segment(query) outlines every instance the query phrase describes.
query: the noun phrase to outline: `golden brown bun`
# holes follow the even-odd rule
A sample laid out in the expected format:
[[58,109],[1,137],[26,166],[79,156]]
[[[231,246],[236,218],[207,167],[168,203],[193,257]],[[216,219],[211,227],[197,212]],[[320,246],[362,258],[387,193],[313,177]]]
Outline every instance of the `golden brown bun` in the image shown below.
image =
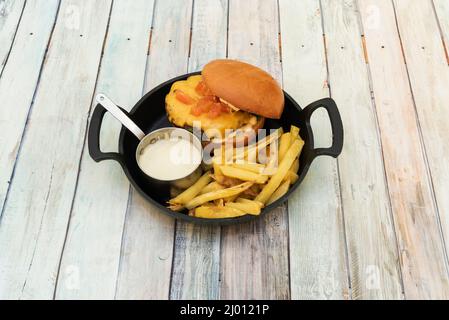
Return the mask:
[[223,59],[219,59],[210,62],[204,66],[202,73],[203,78],[207,86],[214,94],[230,103],[239,109],[265,117],[270,118],[279,119],[284,109],[284,97],[283,92],[277,82],[271,75],[259,68],[249,64],[235,60]]

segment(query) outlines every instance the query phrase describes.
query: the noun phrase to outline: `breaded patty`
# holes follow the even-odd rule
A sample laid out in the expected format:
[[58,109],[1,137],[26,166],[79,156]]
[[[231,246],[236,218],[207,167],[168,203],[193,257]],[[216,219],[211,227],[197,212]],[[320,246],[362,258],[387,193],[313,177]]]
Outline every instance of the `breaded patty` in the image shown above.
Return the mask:
[[[239,110],[237,111],[230,109],[226,111],[218,111],[218,113],[213,113],[214,110],[205,111],[200,114],[197,112],[198,102],[205,97],[198,89],[198,86],[202,80],[202,75],[190,76],[187,80],[178,81],[173,84],[170,91],[165,100],[167,114],[170,122],[179,127],[192,127],[194,121],[200,121],[202,130],[207,134],[214,130],[218,130],[223,137],[226,129],[238,129],[246,126],[257,127],[263,119],[247,112]],[[182,100],[178,97],[181,95]],[[221,104],[219,102],[214,104]]]

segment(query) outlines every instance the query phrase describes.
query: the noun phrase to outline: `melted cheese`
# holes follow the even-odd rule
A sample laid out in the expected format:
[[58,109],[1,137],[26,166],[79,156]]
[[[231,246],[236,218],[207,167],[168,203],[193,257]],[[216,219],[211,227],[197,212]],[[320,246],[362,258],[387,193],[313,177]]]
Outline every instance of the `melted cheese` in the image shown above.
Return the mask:
[[184,127],[188,126],[193,127],[194,121],[201,121],[201,128],[209,137],[218,136],[216,131],[218,130],[219,134],[223,136],[226,129],[230,129],[235,130],[253,121],[254,116],[247,112],[241,111],[237,111],[229,113],[221,113],[217,118],[209,118],[206,112],[198,116],[191,114],[191,109],[195,104],[188,105],[183,103],[176,99],[175,90],[180,90],[187,94],[194,99],[198,101],[202,96],[196,92],[195,88],[202,79],[201,75],[190,76],[187,80],[178,81],[173,84],[165,100],[167,113],[170,121],[177,126]]

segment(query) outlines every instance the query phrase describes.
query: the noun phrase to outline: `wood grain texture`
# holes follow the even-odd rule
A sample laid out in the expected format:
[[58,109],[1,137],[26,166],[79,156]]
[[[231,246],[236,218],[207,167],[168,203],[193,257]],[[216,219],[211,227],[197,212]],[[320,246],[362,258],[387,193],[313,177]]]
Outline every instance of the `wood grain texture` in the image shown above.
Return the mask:
[[[399,246],[400,259],[406,299],[443,299],[448,298],[449,291],[444,249],[438,223],[438,215],[434,202],[419,134],[417,122],[405,64],[401,52],[401,46],[392,3],[388,0],[377,1],[371,0],[360,0],[359,5],[364,29],[376,108],[380,128],[386,172]],[[381,21],[372,21],[370,16],[376,10],[382,11]]]
[[[319,157],[314,161],[298,191],[294,193],[288,201],[289,225],[291,299],[349,299],[349,291],[345,255],[345,244],[340,195],[337,161],[330,157]],[[303,107],[316,100],[330,95],[327,83],[327,72],[320,6],[319,2],[314,0],[300,1],[283,0],[279,1],[282,48],[282,60],[284,89]],[[330,145],[332,136],[327,113],[323,110],[316,110],[312,123],[316,147],[326,147]]]
[[52,298],[78,172],[80,156],[83,145],[87,119],[93,92],[110,9],[111,1],[73,1],[62,3],[28,124],[10,191],[0,226],[0,249],[2,256],[0,263],[0,296],[6,298]]
[[446,51],[446,58],[449,65],[449,58],[448,54],[449,46],[449,2],[446,0],[433,0],[435,11],[441,30],[444,41],[444,43]]
[[[151,205],[132,188],[125,225],[116,297],[120,299],[167,299],[169,295],[170,280],[173,254],[175,223],[173,219],[161,213],[158,209]],[[171,78],[187,72],[192,8],[192,1],[178,1],[160,1],[156,2],[150,53],[146,75],[145,91],[149,91],[153,87]]]
[[329,77],[332,96],[339,107],[345,129],[345,144],[338,161],[340,170],[341,188],[348,248],[348,254],[351,279],[352,299],[397,299],[402,298],[400,273],[398,265],[397,247],[383,167],[381,149],[375,115],[372,104],[367,69],[365,62],[360,30],[354,1],[338,1],[324,0],[322,5],[328,57]]
[[0,3],[0,66],[0,76],[2,73],[5,65],[17,31],[19,24],[21,20],[21,16],[24,9],[25,4],[25,0],[2,0]]
[[410,82],[423,138],[439,213],[442,230],[446,243],[446,249],[448,248],[449,230],[449,199],[448,195],[449,185],[449,168],[446,164],[449,160],[449,147],[447,143],[449,136],[449,127],[446,122],[449,117],[447,82],[449,84],[449,70],[437,23],[431,3],[427,1],[407,1],[407,5],[400,1],[394,1],[398,26],[408,70]]
[[[38,1],[28,2],[23,14],[23,20],[17,31],[14,45],[9,56],[8,63],[5,67],[0,82],[0,98],[2,102],[0,106],[0,126],[7,134],[0,135],[0,216],[3,207],[22,137],[29,110],[32,103],[33,97],[38,81],[45,53],[56,16],[59,1]],[[7,2],[9,10],[12,10],[11,3]],[[3,39],[2,46],[7,44],[7,40]]]
[[[176,228],[175,248],[170,293],[170,299],[219,299],[220,232],[220,226],[197,225],[178,221]],[[191,53],[189,59],[189,72],[200,70],[209,60],[226,57],[227,24],[228,0],[195,0],[193,10]]]
[[226,58],[228,17],[228,0],[195,0],[193,10],[192,35],[189,62],[189,71],[200,71],[206,63],[213,59],[222,58]]
[[[221,280],[221,299],[286,299],[290,298],[289,285],[288,248],[288,219],[286,209],[283,205],[254,222],[240,225],[222,227]],[[269,72],[280,82],[282,78],[281,71],[278,34],[279,30],[277,1],[230,1],[228,51],[229,57],[243,60],[261,67]]]
[[[81,162],[76,195],[74,200],[68,232],[60,269],[56,295],[56,299],[114,299],[119,264],[122,236],[130,186],[119,163],[111,161],[96,163],[90,158],[86,143]],[[119,105],[128,110],[141,98],[144,80],[147,54],[154,2],[145,0],[132,1],[116,0],[113,5],[104,52],[97,82],[96,93],[104,93]],[[121,126],[117,120],[111,116],[105,116],[101,132],[101,146],[103,151],[117,151],[117,143]],[[78,283],[73,283],[74,274]],[[91,110],[97,105],[95,101]]]

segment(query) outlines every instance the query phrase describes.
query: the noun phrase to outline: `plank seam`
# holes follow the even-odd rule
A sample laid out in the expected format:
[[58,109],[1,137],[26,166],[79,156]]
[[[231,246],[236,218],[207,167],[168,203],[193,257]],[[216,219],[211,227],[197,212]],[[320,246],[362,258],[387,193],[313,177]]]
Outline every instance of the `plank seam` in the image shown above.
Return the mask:
[[447,47],[445,42],[443,36],[441,38],[444,51],[448,66],[449,66],[449,55]]
[[[288,201],[285,201],[282,205],[283,209],[281,210],[284,211],[286,216],[287,238],[287,253],[288,251],[287,260],[288,284],[288,299],[292,300],[291,299],[292,294],[291,285],[291,281],[290,248],[290,231],[289,220]],[[280,69],[281,74],[280,75],[281,87],[284,87],[283,75],[282,54],[281,32],[280,11],[280,7],[279,0],[276,1],[277,7],[278,31],[278,42]]]
[[103,54],[105,45],[107,39],[114,0],[111,0],[108,19],[107,23],[99,61],[95,82],[92,92],[92,95],[89,108],[87,114],[83,143],[81,150],[80,156],[78,162],[78,169],[75,181],[75,185],[71,203],[70,210],[63,243],[58,264],[57,272],[55,280],[55,284],[53,294],[53,301],[56,297],[57,289],[59,280],[60,270],[66,245],[68,232],[71,224],[71,220],[73,212],[73,208],[75,200],[77,194],[79,178],[82,167],[82,161],[86,144],[88,131],[89,120],[96,91],[103,58]]
[[431,0],[432,9],[434,13],[435,17],[438,27],[441,37],[443,47],[448,66],[449,64],[449,55],[445,40],[444,39],[444,35],[439,17],[436,9],[434,0]]
[[[342,196],[341,174],[340,169],[339,160],[340,159],[336,158],[337,166],[337,171],[339,191],[339,199],[341,210],[341,220],[343,232],[344,244],[344,248],[345,250],[344,255],[346,266],[346,271],[349,300],[352,300],[352,278],[350,265],[349,258],[349,250],[347,236],[345,217]],[[321,23],[323,39],[324,50],[324,54],[326,66],[326,80],[328,88],[329,95],[332,99],[332,90],[331,90],[328,56],[327,43],[325,31],[325,25],[323,13],[322,0],[319,0],[319,7],[321,14]]]
[[151,27],[150,30],[148,43],[147,56],[149,56],[150,55],[151,45],[153,31],[153,27]]
[[222,300],[221,299],[223,288],[223,273],[222,266],[221,262],[223,261],[223,253],[224,255],[223,245],[224,241],[223,240],[223,226],[219,226],[220,232],[219,255],[219,280],[218,295],[218,299]]
[[189,31],[189,43],[188,48],[187,65],[187,70],[188,68],[189,62],[191,54],[192,40],[192,31],[193,27],[194,13],[195,8],[194,4],[195,2],[196,1],[192,0],[191,17],[191,23]]
[[[281,20],[280,13],[280,5],[279,0],[276,1],[277,5],[277,7],[278,13],[277,11],[278,21],[278,37],[279,55],[279,60],[281,64],[281,72],[282,70],[282,50],[281,31],[281,25],[280,18]],[[281,81],[283,81],[283,76],[281,76]],[[283,88],[283,85],[282,86]]]
[[[288,296],[285,300],[291,300],[291,278],[290,255],[290,235],[289,218],[288,205],[288,201],[285,201],[282,205],[282,210],[285,216],[286,222],[287,254],[287,262],[288,284]],[[280,10],[279,0],[276,1],[277,15],[277,20],[278,33],[277,31],[278,39],[278,58],[280,65],[280,73],[279,77],[281,88],[285,87],[284,86],[283,75],[282,57],[281,34]]]
[[[218,226],[218,233],[219,231],[218,240],[219,241],[218,248],[219,252],[218,257],[219,261],[218,262],[218,285],[217,292],[218,298],[220,301],[221,297],[223,288],[222,287],[222,279],[223,279],[221,263],[222,262],[223,246],[223,226]],[[229,38],[230,16],[230,12],[231,0],[227,0],[226,24],[226,36],[225,57],[228,58],[229,54]]]
[[[176,239],[178,227],[178,221],[176,220],[174,222],[173,231],[173,235],[172,258],[168,291],[168,298],[166,299],[170,300],[171,299],[171,295],[173,282],[173,278],[175,266],[176,248]],[[193,0],[192,0],[191,9],[190,25],[189,34],[189,43],[188,52],[186,60],[186,72],[188,72],[189,66],[189,62],[191,53],[192,37],[192,32],[194,17],[194,11],[195,7],[194,5],[195,1]]]
[[[124,248],[124,239],[126,232],[126,222],[128,218],[129,212],[129,207],[131,202],[132,196],[132,187],[133,186],[129,185],[128,194],[128,200],[126,206],[122,229],[120,248],[120,251],[118,259],[119,260],[117,270],[116,280],[114,292],[114,299],[117,299],[118,288],[120,271],[122,267],[122,255]],[[152,40],[152,36],[154,24],[154,20],[156,8],[156,4],[157,0],[154,0],[152,11],[151,25],[147,53],[147,58],[145,62],[145,67],[144,80],[142,84],[142,88],[141,95],[143,96],[145,89],[145,85],[147,81],[147,73],[149,58],[151,44]]]
[[9,183],[5,194],[5,198],[2,205],[0,215],[0,224],[2,219],[7,203],[11,186],[15,175],[15,171],[17,163],[18,162],[26,132],[27,127],[32,110],[34,105],[34,101],[39,87],[42,74],[45,63],[47,56],[48,48],[51,42],[56,24],[59,14],[60,5],[62,0],[60,0],[57,8],[54,21],[43,57],[39,71],[38,77],[36,83],[36,84],[26,118],[25,124],[21,135],[19,139],[19,145],[18,149],[9,181]]
[[368,54],[365,41],[363,24],[361,14],[359,8],[358,1],[355,1],[356,10],[357,16],[359,23],[360,32],[362,33],[362,45],[366,61],[366,66],[368,82],[371,96],[371,110],[374,116],[376,127],[376,132],[377,138],[380,148],[382,158],[383,178],[385,185],[385,190],[387,194],[388,198],[389,215],[392,223],[393,229],[394,238],[396,243],[396,255],[398,259],[398,263],[397,264],[399,268],[400,281],[403,298],[405,298],[405,294],[403,276],[403,272],[402,267],[400,261],[400,250],[397,232],[396,231],[396,224],[394,216],[390,190],[385,164],[385,156],[383,147],[381,130],[377,113],[377,106],[375,98],[374,93],[371,69],[369,65],[368,58]]
[[12,41],[10,47],[6,56],[2,64],[0,72],[0,79],[3,74],[3,72],[8,61],[10,54],[15,43],[16,37],[19,27],[21,23],[22,18],[27,2],[26,0],[25,1],[22,8],[17,25],[14,32]]
[[171,266],[169,283],[168,290],[168,300],[171,300],[171,296],[173,280],[174,271],[175,267],[174,267],[176,247],[176,241],[177,229],[178,225],[177,220],[175,220],[174,225],[173,240],[172,255],[172,259]]
[[118,299],[117,298],[117,296],[119,281],[119,277],[120,271],[122,267],[122,261],[121,257],[124,250],[124,237],[126,233],[125,231],[126,225],[126,221],[128,217],[129,213],[129,205],[131,201],[132,195],[132,191],[131,186],[129,186],[128,193],[128,198],[126,206],[125,213],[122,225],[122,229],[120,246],[120,250],[118,260],[117,272],[116,275],[114,293],[114,300]]
[[[149,62],[150,59],[149,58],[151,48],[152,38],[153,33],[156,7],[157,0],[154,0],[153,7],[153,8],[150,32],[148,46],[147,54],[147,58],[145,66],[145,70],[144,79],[142,86],[142,93],[141,95],[143,96],[145,92],[145,85],[147,82],[147,78],[148,72],[145,72],[148,70]],[[131,188],[130,186],[130,190],[131,192]]]
[[[42,229],[44,219],[48,202],[49,194],[50,196],[52,182],[53,178],[54,164],[53,164],[50,175],[50,179],[46,196],[45,201],[45,203],[43,211],[44,212],[40,220],[39,227],[36,238],[37,240],[40,236]],[[30,261],[24,281],[22,287],[20,295],[20,297],[22,296],[26,286],[26,284],[28,280],[28,276],[32,266],[34,259],[37,247],[37,245],[35,245],[33,249],[32,255]]]
[[[147,56],[151,55],[150,54],[152,38],[154,25],[154,19],[155,15],[156,5],[157,0],[154,0],[152,11],[152,17],[150,31],[149,37],[148,44]],[[147,61],[148,63],[148,58]],[[142,92],[143,94],[143,89]],[[145,84],[145,81],[144,82]]]
[[230,14],[230,10],[231,0],[228,0],[227,13],[227,17],[226,21],[227,25],[226,40],[226,53],[225,55],[227,59],[229,56],[229,28],[230,18],[229,20]]
[[[405,63],[408,82],[414,109],[416,122],[418,129],[418,134],[423,152],[424,159],[426,170],[427,175],[430,182],[431,192],[433,202],[436,209],[436,221],[439,228],[440,236],[442,240],[443,255],[444,257],[447,274],[449,275],[449,265],[448,248],[447,248],[440,216],[438,204],[436,197],[434,184],[430,167],[427,154],[427,149],[424,140],[421,126],[420,121],[418,114],[414,92],[412,85],[406,57],[404,50],[404,61]],[[394,14],[396,27],[400,43],[403,49],[403,45],[402,38],[398,23],[396,7],[394,1],[395,0],[391,0]]]
[[[361,38],[363,51],[364,55],[365,63],[368,64],[369,64],[368,55],[366,44],[366,41],[364,33],[363,35],[362,33]],[[359,15],[360,17],[360,13],[358,10]]]
[[222,257],[221,255],[223,251],[222,250],[222,242],[223,244],[222,238],[223,234],[222,230],[222,226],[218,226],[218,230],[219,234],[218,239],[219,243],[218,244],[218,248],[219,252],[218,257],[218,278],[217,295],[218,295],[217,299],[221,300],[221,290],[222,276],[221,265]]

